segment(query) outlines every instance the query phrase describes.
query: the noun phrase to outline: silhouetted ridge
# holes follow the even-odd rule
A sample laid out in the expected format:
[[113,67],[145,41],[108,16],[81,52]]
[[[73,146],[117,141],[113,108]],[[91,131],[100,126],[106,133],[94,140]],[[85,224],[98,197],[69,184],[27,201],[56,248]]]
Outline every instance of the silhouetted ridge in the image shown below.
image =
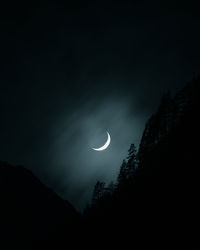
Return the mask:
[[147,122],[145,128],[141,141],[139,150],[139,154],[141,154],[156,144],[160,142],[160,140],[168,134],[170,130],[176,127],[183,117],[188,111],[193,109],[195,104],[195,100],[197,100],[197,96],[199,89],[199,78],[193,80],[193,81],[189,83],[180,91],[176,94],[174,98],[172,98],[170,92],[167,92],[163,97],[160,104],[157,112],[153,115],[150,118]]
[[12,243],[11,238],[17,247],[17,243],[24,245],[29,244],[27,249],[31,248],[33,243],[41,241],[48,237],[48,235],[54,235],[56,238],[56,232],[64,229],[67,231],[72,230],[72,226],[76,223],[79,217],[78,214],[69,202],[63,200],[50,189],[45,186],[28,170],[21,166],[14,167],[4,162],[0,162],[0,202],[1,206],[0,221],[0,235],[1,241],[7,242],[7,244]]
[[180,91],[172,98],[169,93],[163,96],[162,100],[157,112],[149,119],[146,125],[139,149],[139,153],[136,154],[132,143],[129,152],[128,161],[124,160],[121,167],[117,182],[113,186],[112,192],[108,195],[105,191],[106,185],[98,185],[99,198],[94,190],[93,198],[94,202],[86,208],[85,213],[86,221],[90,221],[92,227],[96,225],[105,229],[106,233],[112,232],[113,237],[118,236],[124,247],[128,247],[128,244],[142,248],[153,246],[162,249],[166,246],[179,249],[187,246],[189,250],[197,246],[199,237],[197,228],[199,224],[199,214],[200,208],[198,200],[200,187],[199,174],[200,159],[199,161],[200,122],[198,118],[200,103],[200,79],[196,78]]

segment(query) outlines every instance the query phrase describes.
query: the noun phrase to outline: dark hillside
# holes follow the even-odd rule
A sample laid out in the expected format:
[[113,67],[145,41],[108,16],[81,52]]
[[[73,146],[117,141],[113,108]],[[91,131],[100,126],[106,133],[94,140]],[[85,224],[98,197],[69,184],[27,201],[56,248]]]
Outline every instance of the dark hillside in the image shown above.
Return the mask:
[[5,247],[10,245],[19,246],[27,246],[26,249],[30,249],[33,243],[35,244],[46,239],[48,236],[60,231],[63,227],[67,231],[73,231],[72,226],[77,222],[79,215],[71,205],[71,204],[57,196],[54,192],[46,187],[28,170],[21,166],[13,167],[6,163],[2,162],[0,164],[0,202],[1,206],[0,211],[0,234],[1,244],[5,244]]
[[89,219],[92,225],[98,224],[108,229],[107,233],[112,232],[114,236],[118,235],[120,241],[125,245],[131,242],[138,246],[157,246],[162,248],[168,245],[172,248],[176,246],[182,247],[188,245],[189,249],[197,245],[198,239],[199,211],[200,211],[199,200],[200,181],[199,180],[200,153],[199,148],[200,134],[199,130],[200,124],[198,117],[199,113],[199,93],[200,79],[195,79],[190,83],[173,98],[165,98],[162,101],[157,113],[151,117],[147,123],[141,143],[138,155],[139,163],[133,175],[122,183],[118,183],[112,195],[104,195],[94,204],[86,210],[85,217]]

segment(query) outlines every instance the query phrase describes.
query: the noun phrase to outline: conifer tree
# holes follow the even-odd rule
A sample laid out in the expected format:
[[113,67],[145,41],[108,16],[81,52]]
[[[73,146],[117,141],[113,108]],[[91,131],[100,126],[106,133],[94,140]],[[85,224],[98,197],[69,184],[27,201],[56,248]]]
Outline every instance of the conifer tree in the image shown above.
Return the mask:
[[122,184],[127,178],[127,164],[126,160],[123,160],[122,164],[120,168],[120,171],[118,177],[118,184]]
[[95,203],[101,199],[99,198],[102,198],[104,194],[105,190],[105,183],[103,182],[97,181],[94,187],[94,189],[92,199],[92,204],[97,204]]
[[128,178],[133,176],[134,173],[136,169],[137,165],[137,153],[136,146],[133,144],[132,143],[128,151],[127,164],[127,170]]

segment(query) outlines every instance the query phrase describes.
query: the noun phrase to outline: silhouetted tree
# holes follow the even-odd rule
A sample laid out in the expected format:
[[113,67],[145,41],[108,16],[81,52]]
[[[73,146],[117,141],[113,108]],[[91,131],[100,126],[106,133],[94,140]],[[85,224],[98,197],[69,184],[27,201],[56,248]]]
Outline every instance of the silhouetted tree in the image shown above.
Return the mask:
[[138,162],[137,161],[137,153],[136,146],[133,144],[131,144],[129,150],[128,149],[127,166],[127,173],[128,177],[127,175],[128,178],[133,177],[135,171],[137,167]]
[[105,189],[106,196],[107,195],[112,195],[116,187],[116,186],[112,180]]
[[131,145],[128,151],[128,157],[127,158],[128,160],[132,159],[136,157],[136,148],[134,144],[131,144]]
[[127,178],[127,164],[126,160],[123,160],[122,164],[120,168],[120,171],[118,177],[118,184],[122,184]]
[[95,184],[92,198],[92,204],[96,204],[97,201],[101,199],[99,198],[102,198],[105,192],[105,182],[96,181],[98,182]]
[[118,177],[118,184],[122,184],[123,183],[130,178],[133,177],[135,171],[137,166],[137,152],[136,148],[134,144],[131,144],[130,149],[129,147],[127,161],[125,160],[123,160]]

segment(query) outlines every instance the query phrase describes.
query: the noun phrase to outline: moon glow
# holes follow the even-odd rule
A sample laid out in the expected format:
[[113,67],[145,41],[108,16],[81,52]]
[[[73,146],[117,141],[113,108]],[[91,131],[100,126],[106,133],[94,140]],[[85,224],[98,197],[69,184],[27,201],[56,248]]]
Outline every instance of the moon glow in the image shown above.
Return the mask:
[[106,142],[102,147],[98,148],[91,148],[94,150],[98,151],[102,151],[106,149],[109,145],[111,141],[111,138],[108,132],[107,131],[107,135],[108,137]]

